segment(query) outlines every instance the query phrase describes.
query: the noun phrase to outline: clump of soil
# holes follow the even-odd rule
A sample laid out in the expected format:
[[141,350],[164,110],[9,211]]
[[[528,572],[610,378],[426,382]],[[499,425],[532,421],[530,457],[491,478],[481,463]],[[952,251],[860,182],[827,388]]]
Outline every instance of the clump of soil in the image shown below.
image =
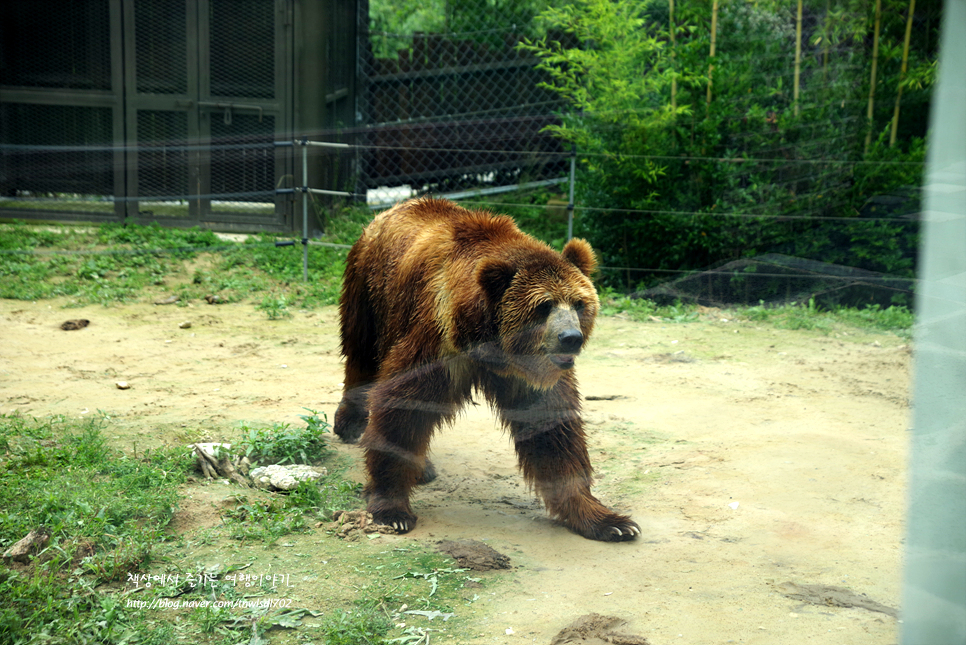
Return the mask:
[[335,513],[333,522],[327,527],[339,538],[351,541],[359,540],[363,535],[376,534],[394,534],[398,532],[390,526],[375,523],[372,514],[362,510],[356,511],[339,511]]
[[68,331],[81,329],[88,326],[90,321],[86,319],[75,319],[71,320],[68,320],[62,323],[59,327],[63,330]]
[[647,639],[639,636],[620,633],[613,631],[627,622],[617,617],[592,613],[578,618],[570,625],[559,632],[552,640],[550,645],[650,645]]
[[484,543],[473,540],[460,540],[458,541],[441,541],[438,545],[437,550],[454,558],[460,567],[477,571],[485,571],[497,569],[510,569],[510,557],[498,552]]

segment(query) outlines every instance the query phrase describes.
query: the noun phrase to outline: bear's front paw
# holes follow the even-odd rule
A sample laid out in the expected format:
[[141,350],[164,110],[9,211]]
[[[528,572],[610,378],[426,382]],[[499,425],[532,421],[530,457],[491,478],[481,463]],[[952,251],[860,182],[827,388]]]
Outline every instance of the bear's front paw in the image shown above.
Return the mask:
[[374,510],[371,506],[368,510],[372,514],[374,523],[390,526],[400,534],[409,532],[415,527],[417,518],[414,514],[398,509],[390,509]]
[[337,409],[334,422],[333,431],[344,443],[356,443],[366,429],[368,422],[368,412],[363,408],[358,407],[343,400]]
[[636,539],[641,534],[641,530],[638,524],[630,519],[628,516],[614,515],[606,517],[592,527],[590,532],[585,534],[586,537],[602,541],[627,541]]
[[433,463],[427,459],[424,466],[421,474],[415,483],[418,485],[422,485],[430,483],[437,479],[438,475],[437,471]]

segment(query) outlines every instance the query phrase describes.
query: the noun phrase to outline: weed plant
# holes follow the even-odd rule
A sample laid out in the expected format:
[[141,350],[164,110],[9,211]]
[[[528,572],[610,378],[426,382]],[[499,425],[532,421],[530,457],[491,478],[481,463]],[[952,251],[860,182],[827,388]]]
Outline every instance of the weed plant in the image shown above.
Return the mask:
[[387,635],[392,625],[388,617],[377,607],[361,605],[356,611],[341,610],[328,617],[323,624],[322,631],[325,635],[325,643],[333,645],[357,645],[384,642],[383,638]]
[[291,317],[292,315],[287,306],[287,302],[284,296],[278,297],[270,295],[263,299],[260,304],[256,305],[256,309],[264,312],[270,320],[278,320]]
[[241,428],[243,436],[240,442],[244,455],[253,462],[261,464],[312,464],[319,463],[330,453],[331,449],[323,435],[330,431],[324,413],[320,419],[318,411],[307,409],[310,414],[300,416],[306,423],[306,428],[299,428],[286,424],[277,423],[268,428],[256,428],[243,423]]
[[280,537],[291,533],[302,532],[308,527],[302,508],[289,508],[283,498],[273,498],[269,500],[251,500],[245,496],[238,496],[239,505],[223,514],[229,537],[237,540],[262,542],[269,546],[274,545]]

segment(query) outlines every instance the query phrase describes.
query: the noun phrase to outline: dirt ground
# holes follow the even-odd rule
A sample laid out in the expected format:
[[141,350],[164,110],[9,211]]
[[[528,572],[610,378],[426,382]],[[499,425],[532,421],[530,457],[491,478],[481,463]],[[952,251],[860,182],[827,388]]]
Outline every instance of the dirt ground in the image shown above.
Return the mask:
[[[887,334],[792,331],[727,320],[728,313],[707,311],[699,322],[679,323],[603,318],[578,364],[599,496],[608,504],[631,513],[644,531],[634,543],[605,544],[586,540],[550,522],[521,482],[510,443],[485,406],[470,406],[454,426],[437,434],[432,452],[441,477],[415,495],[419,526],[407,536],[384,536],[393,542],[479,539],[511,558],[512,579],[475,605],[470,643],[548,643],[577,617],[593,612],[626,620],[621,630],[658,644],[896,643],[905,493],[911,351],[903,339]],[[225,438],[219,434],[239,421],[297,423],[306,406],[334,415],[341,383],[336,309],[329,308],[273,322],[249,305],[133,306],[61,308],[61,302],[0,301],[0,412],[32,415],[109,413],[122,448]],[[60,323],[81,317],[92,321],[83,330],[61,331]],[[359,448],[339,445],[338,449],[359,457]]]

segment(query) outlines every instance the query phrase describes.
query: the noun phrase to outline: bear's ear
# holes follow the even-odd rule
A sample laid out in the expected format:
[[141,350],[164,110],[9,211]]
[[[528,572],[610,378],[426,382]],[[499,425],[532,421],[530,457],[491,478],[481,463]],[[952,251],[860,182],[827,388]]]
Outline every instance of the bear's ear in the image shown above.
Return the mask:
[[564,248],[562,254],[563,258],[572,264],[585,275],[589,277],[598,264],[594,253],[589,243],[582,239],[574,238],[569,241]]
[[509,287],[517,271],[515,266],[505,261],[498,259],[486,259],[477,270],[477,280],[490,303],[495,306],[501,301],[504,294]]

